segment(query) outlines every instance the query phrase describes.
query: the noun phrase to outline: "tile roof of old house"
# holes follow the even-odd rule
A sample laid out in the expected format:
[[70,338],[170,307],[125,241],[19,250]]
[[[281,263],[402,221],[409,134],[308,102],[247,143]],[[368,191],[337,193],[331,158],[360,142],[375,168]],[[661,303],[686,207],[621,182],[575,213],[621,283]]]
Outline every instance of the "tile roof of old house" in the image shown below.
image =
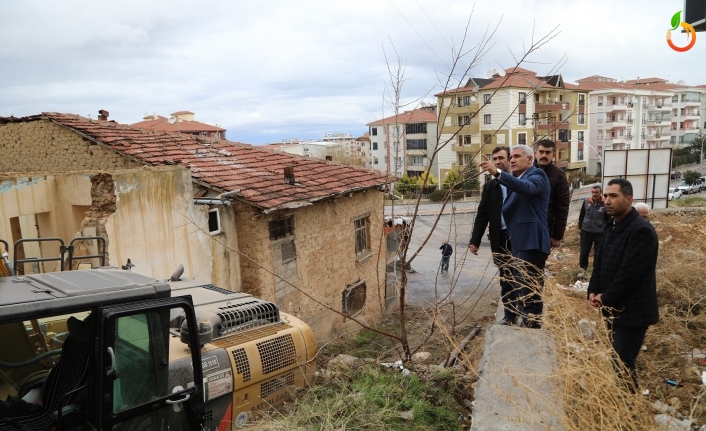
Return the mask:
[[[194,121],[180,120],[171,125],[166,117],[157,115],[156,118],[150,120],[146,120],[132,124],[131,126],[139,128],[162,131],[177,132],[183,132],[187,133],[192,132],[225,132],[225,129],[197,121],[193,120]],[[189,111],[181,111],[173,114],[191,114]]]
[[[91,120],[77,115],[44,112],[41,116],[25,117],[24,121],[47,119],[134,160],[151,166],[180,165],[190,168],[195,182],[221,192],[240,190],[234,197],[267,212],[309,205],[316,201],[366,189],[382,186],[393,181],[392,177],[370,170],[335,163],[319,159],[268,151],[244,144],[222,140],[212,141],[207,138],[202,139],[189,135],[150,131],[112,122]],[[295,184],[285,182],[284,167],[294,167]],[[5,118],[3,122],[14,122],[22,119]]]

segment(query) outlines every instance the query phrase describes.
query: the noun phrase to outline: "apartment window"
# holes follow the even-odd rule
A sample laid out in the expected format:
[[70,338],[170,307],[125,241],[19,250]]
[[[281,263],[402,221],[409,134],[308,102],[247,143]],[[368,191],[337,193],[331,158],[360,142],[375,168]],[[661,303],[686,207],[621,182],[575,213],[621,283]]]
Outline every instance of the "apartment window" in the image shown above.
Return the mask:
[[346,287],[346,288],[342,293],[342,313],[351,317],[360,312],[364,307],[366,300],[366,285],[365,281],[359,281]]
[[578,105],[581,106],[585,106],[585,94],[579,94],[578,97]]
[[411,157],[411,165],[422,166],[424,165],[424,161],[425,157],[423,156],[415,156]]
[[372,150],[378,150],[378,143],[376,142],[372,142]]
[[379,160],[378,157],[374,157],[376,156],[372,157],[372,162],[374,165],[378,165],[379,164]]
[[624,114],[622,113],[619,114],[619,119],[622,120],[624,120]]
[[519,99],[519,104],[523,105],[526,104],[526,92],[520,92],[518,93]]
[[368,216],[364,216],[354,221],[355,237],[355,252],[358,259],[365,257],[365,255],[371,251],[369,246],[368,237]]
[[600,130],[597,135],[597,139],[601,140],[602,138],[603,140],[603,134]]
[[622,137],[624,136],[624,131],[625,130],[621,129],[619,131],[619,136]]
[[484,144],[488,144],[492,143],[492,134],[484,134],[483,136],[484,140]]
[[525,133],[518,133],[518,145],[527,145],[527,134]]
[[604,96],[598,96],[598,106],[603,106]]
[[646,125],[647,120],[646,113],[642,113],[641,123],[644,125],[645,123]]
[[625,98],[623,95],[620,99],[620,104],[624,104],[625,102]]
[[220,216],[217,208],[209,210],[208,215],[208,219],[209,233],[212,235],[220,234],[221,230]]
[[577,139],[579,142],[583,142],[584,140],[584,131],[577,131]]
[[413,123],[409,124],[406,124],[406,133],[408,134],[423,133],[427,133],[427,124],[425,123]]
[[526,114],[524,113],[520,113],[518,119],[518,124],[521,125],[526,125]]
[[470,116],[466,115],[459,115],[458,118],[458,125],[461,126],[467,125],[470,124]]
[[584,153],[583,155],[584,150],[582,149],[578,149],[577,154],[577,159],[578,161],[582,161],[584,157]]
[[484,114],[484,124],[491,124],[491,114]]
[[579,113],[577,117],[577,121],[579,125],[584,125],[585,123],[585,114],[581,113]]
[[426,150],[427,148],[427,139],[409,139],[407,140],[407,144],[406,146],[408,150]]
[[471,135],[458,135],[457,137],[457,141],[459,146],[466,145],[470,145],[471,143]]
[[486,104],[490,104],[491,102],[491,94],[486,94],[482,97],[484,97],[484,103]]
[[373,136],[377,136],[377,128],[371,128],[371,135]]
[[270,221],[268,225],[269,229],[270,239],[274,240],[285,237],[294,233],[293,215],[287,217]]

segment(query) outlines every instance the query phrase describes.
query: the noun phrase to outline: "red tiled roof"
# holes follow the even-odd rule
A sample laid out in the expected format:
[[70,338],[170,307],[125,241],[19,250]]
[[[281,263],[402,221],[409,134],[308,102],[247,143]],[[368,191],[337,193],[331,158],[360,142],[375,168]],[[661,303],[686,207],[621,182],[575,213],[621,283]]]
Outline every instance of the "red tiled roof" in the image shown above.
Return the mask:
[[[151,130],[174,132],[224,132],[227,130],[197,121],[186,121],[184,120],[178,121],[173,124],[169,124],[167,118],[159,115],[157,120],[147,120],[132,124],[131,126]],[[182,114],[187,114],[189,113],[183,110]]]
[[505,70],[506,74],[528,74],[534,76],[536,76],[536,72],[526,69],[519,67],[512,67]]
[[424,109],[414,109],[416,110],[409,111],[393,116],[372,122],[367,124],[368,126],[395,123],[429,122],[437,122],[437,117],[436,112],[431,112]]
[[508,74],[507,76],[494,79],[492,82],[480,88],[483,90],[511,87],[528,88],[554,88],[554,86],[550,85],[543,79],[539,79],[538,77],[522,73],[520,74],[515,73],[513,74]]
[[[43,117],[55,123],[73,130],[128,157],[148,165],[157,166],[178,164],[190,168],[194,180],[218,191],[228,191],[241,190],[234,197],[269,212],[277,209],[307,205],[314,201],[387,184],[394,179],[375,171],[329,162],[319,159],[273,152],[248,145],[222,140],[212,142],[208,139],[200,139],[193,136],[145,131],[128,125],[87,119],[76,115],[53,113],[43,113]],[[294,167],[295,185],[285,182],[283,172],[285,167]]]
[[650,78],[641,78],[633,80],[628,80],[624,82],[628,85],[642,84],[651,83],[649,84],[657,83],[668,83],[668,80],[666,79],[656,77],[652,77]]

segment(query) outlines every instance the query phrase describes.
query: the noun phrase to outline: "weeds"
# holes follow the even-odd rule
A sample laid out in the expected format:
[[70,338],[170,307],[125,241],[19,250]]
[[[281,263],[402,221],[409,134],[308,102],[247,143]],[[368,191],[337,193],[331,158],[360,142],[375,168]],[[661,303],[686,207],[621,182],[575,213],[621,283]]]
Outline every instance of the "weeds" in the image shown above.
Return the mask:
[[279,414],[269,421],[254,424],[249,428],[275,431],[284,430],[367,430],[371,429],[390,430],[441,430],[456,429],[458,425],[458,415],[453,408],[457,405],[449,392],[437,385],[426,384],[413,375],[405,376],[398,372],[380,369],[376,363],[357,369],[353,369],[333,379],[328,385],[313,387],[290,411]]
[[669,205],[675,207],[701,207],[706,206],[706,198],[696,196],[698,197],[683,197],[679,199],[672,200]]

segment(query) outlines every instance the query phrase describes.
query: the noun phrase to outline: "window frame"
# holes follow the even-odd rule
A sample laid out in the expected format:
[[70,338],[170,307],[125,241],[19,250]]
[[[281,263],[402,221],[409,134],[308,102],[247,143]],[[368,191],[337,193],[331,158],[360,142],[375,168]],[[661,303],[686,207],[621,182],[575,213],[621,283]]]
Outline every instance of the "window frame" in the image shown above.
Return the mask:
[[491,104],[492,94],[485,94],[483,95],[484,99],[484,104]]
[[370,220],[370,213],[353,218],[354,232],[354,251],[357,262],[363,261],[372,255],[372,251],[370,241],[370,234],[369,230]]
[[484,114],[484,124],[492,124],[492,119],[491,114]]
[[[269,237],[270,241],[275,241],[289,236],[293,236],[295,232],[294,219],[294,215],[290,214],[285,216],[276,218],[268,221],[268,227]],[[277,223],[278,222],[284,222],[284,226],[280,227],[273,227],[273,223]],[[283,230],[284,234],[281,235],[276,233],[279,230]]]
[[[220,212],[217,208],[213,208],[208,210],[208,215],[209,215],[208,219],[209,225],[209,234],[213,236],[222,233],[222,226],[220,216]],[[215,213],[216,215],[216,223],[218,228],[215,231],[211,231],[211,225],[210,227],[211,217],[211,213]]]
[[[341,309],[343,314],[347,317],[353,317],[359,314],[366,308],[367,300],[367,286],[365,280],[360,280],[349,285],[342,291],[342,305]],[[362,302],[359,306],[352,310],[353,312],[349,309],[350,297],[353,293],[357,297],[353,299],[357,305],[359,299],[362,295]],[[361,296],[360,290],[362,290],[362,294]]]

